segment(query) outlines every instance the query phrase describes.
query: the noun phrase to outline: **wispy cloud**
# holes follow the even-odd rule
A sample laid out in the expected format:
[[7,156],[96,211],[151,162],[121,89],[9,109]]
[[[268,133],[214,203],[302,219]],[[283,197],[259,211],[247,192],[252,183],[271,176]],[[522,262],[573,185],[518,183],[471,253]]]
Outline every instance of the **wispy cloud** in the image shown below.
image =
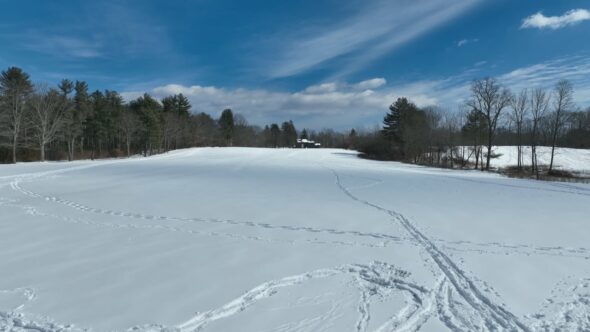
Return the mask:
[[543,28],[557,29],[576,24],[586,20],[590,20],[590,11],[583,9],[574,9],[568,11],[560,16],[546,16],[541,12],[532,15],[524,19],[522,23],[521,28],[532,28],[545,29]]
[[102,56],[102,52],[103,44],[99,41],[91,37],[86,39],[77,37],[58,35],[42,35],[35,32],[29,32],[28,36],[23,43],[24,46],[29,49],[34,51],[58,57],[69,58],[96,58]]
[[[141,11],[110,1],[83,3],[75,15],[68,14],[62,24],[38,28],[14,29],[10,36],[14,43],[26,49],[58,58],[71,59],[90,59],[94,58],[125,59],[132,57],[166,53],[168,56],[173,56],[172,48],[168,32],[164,25],[158,23],[157,18],[152,15],[145,15]],[[66,6],[61,3],[54,6]]]
[[281,36],[275,51],[276,60],[272,61],[269,67],[267,62],[265,67],[270,68],[266,74],[271,78],[288,77],[308,71],[336,58],[346,55],[351,55],[351,59],[346,64],[340,76],[359,70],[373,60],[382,56],[401,44],[409,41],[465,12],[469,7],[478,2],[477,0],[460,0],[450,3],[432,0],[418,1],[382,1],[365,6],[356,16],[345,19],[338,24],[328,27],[312,28],[304,37]]
[[500,76],[499,79],[508,86],[514,89],[520,89],[534,87],[551,88],[561,79],[567,79],[572,82],[575,90],[574,96],[577,103],[581,106],[590,106],[590,56],[586,55],[578,55],[564,57],[529,66],[517,69]]
[[470,43],[474,43],[480,41],[476,38],[472,39],[462,39],[457,42],[457,47],[461,47],[466,45]]

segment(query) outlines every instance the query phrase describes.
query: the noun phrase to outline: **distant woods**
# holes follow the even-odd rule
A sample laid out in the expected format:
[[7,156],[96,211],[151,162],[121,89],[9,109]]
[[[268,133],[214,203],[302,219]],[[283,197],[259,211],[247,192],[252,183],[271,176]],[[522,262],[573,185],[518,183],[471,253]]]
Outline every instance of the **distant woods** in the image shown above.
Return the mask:
[[[405,161],[420,164],[463,168],[468,167],[489,170],[491,161],[495,156],[492,147],[496,145],[511,145],[517,148],[517,171],[530,173],[537,176],[543,171],[550,175],[554,170],[555,147],[590,148],[590,108],[583,111],[577,108],[573,100],[574,88],[568,80],[561,80],[551,89],[525,89],[514,93],[493,78],[486,78],[472,82],[469,97],[458,111],[447,111],[434,107],[420,108],[406,98],[399,98],[390,107],[383,121],[383,128],[379,131],[367,132],[361,135],[356,134],[352,144],[368,158]],[[551,147],[551,157],[549,165],[538,165],[537,147],[541,145]]]
[[[53,87],[43,84],[34,84],[28,74],[15,66],[2,71],[0,79],[0,163],[41,160],[68,160],[128,156],[138,154],[145,156],[180,148],[210,146],[290,147],[296,143],[298,133],[292,121],[270,124],[262,128],[248,123],[245,118],[229,109],[221,110],[219,118],[213,118],[210,114],[195,112],[187,98],[181,94],[172,95],[159,100],[147,93],[126,103],[116,90],[91,91],[86,82],[63,79],[58,86]],[[323,132],[305,132],[311,138],[322,142]]]
[[[33,84],[28,74],[15,66],[2,71],[0,78],[0,163],[41,160],[68,160],[127,156],[140,154],[146,156],[181,148],[211,146],[278,147],[295,147],[298,138],[318,142],[323,147],[354,149],[360,151],[365,157],[386,160],[397,160],[440,167],[490,169],[491,160],[496,157],[492,148],[496,145],[512,145],[517,147],[517,170],[539,176],[541,172],[552,173],[554,166],[555,147],[590,148],[590,109],[580,110],[573,102],[574,87],[569,81],[561,80],[551,89],[536,88],[511,91],[492,77],[472,82],[469,98],[456,110],[449,111],[436,107],[419,107],[403,96],[392,103],[384,117],[382,127],[370,130],[356,128],[343,132],[327,129],[316,131],[304,129],[299,132],[292,121],[269,124],[263,127],[249,124],[243,116],[230,109],[220,110],[218,119],[194,109],[187,98],[181,94],[171,95],[159,100],[148,94],[127,102],[115,90],[91,91],[86,82],[64,79],[55,87],[42,84]],[[549,165],[538,165],[537,146],[551,146],[551,158]]]

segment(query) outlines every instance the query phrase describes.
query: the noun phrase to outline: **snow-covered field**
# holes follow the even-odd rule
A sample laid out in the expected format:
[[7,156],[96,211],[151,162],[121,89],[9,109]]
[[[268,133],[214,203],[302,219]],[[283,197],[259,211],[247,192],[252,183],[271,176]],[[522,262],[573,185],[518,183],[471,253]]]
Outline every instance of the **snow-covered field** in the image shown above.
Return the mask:
[[222,148],[187,149],[149,158],[61,163],[37,163],[0,166],[0,331],[20,330],[61,331],[88,329],[95,331],[162,331],[479,331],[590,331],[590,185],[541,182],[505,178],[476,171],[452,171],[359,159],[350,151],[324,149],[310,150]]
[[[590,173],[590,149],[555,148],[554,167],[558,169]],[[516,146],[495,146],[492,150],[494,154],[499,154],[497,158],[492,159],[490,163],[492,167],[499,168],[518,165],[518,152]],[[549,165],[551,157],[551,147],[539,146],[537,149],[537,157],[539,165]],[[523,149],[523,163],[526,167],[531,165],[531,148],[526,145]],[[475,163],[475,157],[469,158]],[[484,146],[484,153],[488,152]]]

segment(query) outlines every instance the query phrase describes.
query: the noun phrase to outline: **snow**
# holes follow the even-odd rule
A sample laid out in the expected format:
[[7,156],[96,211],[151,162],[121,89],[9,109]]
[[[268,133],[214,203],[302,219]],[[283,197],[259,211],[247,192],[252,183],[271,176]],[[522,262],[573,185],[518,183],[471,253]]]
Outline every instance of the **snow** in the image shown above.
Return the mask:
[[[590,227],[588,223],[590,185],[512,179],[489,173],[434,169],[398,163],[371,161],[357,158],[355,152],[327,149],[202,148],[181,150],[148,158],[6,165],[0,167],[0,331],[81,331],[443,331],[503,330],[520,331],[590,330]],[[589,168],[585,151],[561,150],[561,163]]]
[[[557,147],[555,150],[554,161],[554,168],[559,169],[582,172],[586,173],[590,172],[590,149],[584,149],[562,148]],[[492,150],[494,154],[498,154],[498,158],[493,158],[490,163],[493,168],[500,168],[517,165],[518,152],[516,146],[494,146]],[[551,147],[543,146],[537,147],[537,157],[539,165],[549,165],[551,157]],[[531,165],[531,148],[526,145],[523,149],[523,163],[526,167]],[[475,163],[475,157],[469,158]],[[484,146],[484,153],[487,153],[487,149]]]

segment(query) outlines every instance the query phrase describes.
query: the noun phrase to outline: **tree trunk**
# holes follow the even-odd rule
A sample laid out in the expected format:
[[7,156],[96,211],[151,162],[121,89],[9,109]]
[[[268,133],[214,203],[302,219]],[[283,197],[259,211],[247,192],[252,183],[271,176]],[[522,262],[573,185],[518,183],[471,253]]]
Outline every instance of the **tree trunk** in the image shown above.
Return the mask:
[[12,152],[12,162],[15,163],[17,162],[16,155],[17,140],[17,136],[16,135],[13,137]]
[[553,141],[551,152],[551,156],[549,168],[548,172],[551,172],[552,170],[554,158],[555,144],[555,138]]
[[74,160],[75,141],[75,138],[72,138],[70,144],[70,150],[69,152],[70,156],[70,160]]
[[41,143],[40,146],[40,157],[41,161],[45,161],[45,143]]
[[72,161],[73,159],[73,147],[74,139],[67,139],[67,143],[68,157],[68,161]]
[[477,146],[478,145],[474,145],[474,151],[476,160],[475,165],[475,169],[478,169],[479,159],[479,150]]
[[479,147],[480,159],[480,167],[481,171],[484,171],[483,153],[483,146],[481,146]]
[[488,170],[489,170],[490,166],[490,162],[492,146],[491,141],[491,139],[488,143],[487,148],[486,165],[485,169]]
[[558,112],[556,115],[555,124],[553,129],[552,138],[552,144],[551,155],[550,164],[548,172],[551,172],[552,170],[554,158],[554,154],[556,143],[558,133],[560,125],[560,121],[559,120],[560,115]]

